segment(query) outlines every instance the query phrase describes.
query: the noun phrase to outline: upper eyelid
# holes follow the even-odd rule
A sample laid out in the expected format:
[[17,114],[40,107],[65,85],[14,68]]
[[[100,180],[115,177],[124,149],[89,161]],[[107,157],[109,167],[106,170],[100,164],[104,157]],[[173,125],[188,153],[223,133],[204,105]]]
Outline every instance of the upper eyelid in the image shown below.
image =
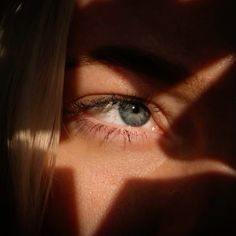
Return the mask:
[[133,99],[141,101],[151,101],[151,98],[149,97],[139,96],[139,95],[135,93],[130,93],[128,92],[124,94],[122,93],[123,94],[117,93],[105,93],[88,94],[83,96],[77,97],[68,101],[65,102],[65,104],[69,104],[75,102],[80,99],[83,99],[87,97],[106,97],[110,96],[117,97],[122,97],[122,98],[124,97],[128,99]]
[[[94,106],[104,105],[111,101],[118,102],[126,101],[133,102],[139,102],[147,106],[151,104],[155,107],[158,107],[149,99],[151,98],[143,98],[135,96],[129,95],[118,95],[110,94],[104,95],[90,95],[78,98],[66,103],[64,106],[63,112],[66,113],[71,113],[75,110],[79,108],[83,109],[84,104],[87,108],[89,108],[89,104],[91,104],[91,107]],[[86,99],[88,100],[83,103],[81,100]],[[95,97],[92,99],[90,99],[86,97]]]

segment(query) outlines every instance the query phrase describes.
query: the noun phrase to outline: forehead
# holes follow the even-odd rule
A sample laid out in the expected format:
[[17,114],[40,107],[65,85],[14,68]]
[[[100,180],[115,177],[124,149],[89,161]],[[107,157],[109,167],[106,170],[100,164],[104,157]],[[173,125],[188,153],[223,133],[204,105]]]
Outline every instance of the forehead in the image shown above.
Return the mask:
[[68,52],[73,54],[76,53],[84,53],[97,47],[115,45],[119,45],[132,46],[156,53],[164,57],[168,60],[183,64],[188,66],[215,58],[234,50],[235,44],[235,28],[232,23],[235,17],[232,9],[235,4],[233,1],[207,0],[148,0],[80,0],[76,0],[76,8],[72,24]]

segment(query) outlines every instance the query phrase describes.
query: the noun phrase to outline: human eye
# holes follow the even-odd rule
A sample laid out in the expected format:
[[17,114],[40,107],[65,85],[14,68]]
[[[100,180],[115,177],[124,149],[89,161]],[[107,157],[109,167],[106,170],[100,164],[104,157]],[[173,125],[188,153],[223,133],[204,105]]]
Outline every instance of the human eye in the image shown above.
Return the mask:
[[92,140],[95,139],[100,142],[109,141],[119,145],[129,143],[133,145],[138,145],[151,142],[161,137],[164,132],[164,128],[165,118],[160,108],[154,103],[148,99],[143,99],[136,96],[132,96],[108,94],[102,95],[91,95],[80,97],[66,104],[64,110],[68,133],[73,136],[82,136]]

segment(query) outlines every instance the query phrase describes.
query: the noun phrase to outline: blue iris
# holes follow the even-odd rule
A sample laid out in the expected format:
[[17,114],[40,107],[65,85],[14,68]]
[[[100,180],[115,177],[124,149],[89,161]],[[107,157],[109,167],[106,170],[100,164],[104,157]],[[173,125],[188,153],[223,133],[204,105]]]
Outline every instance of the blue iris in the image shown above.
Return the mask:
[[133,102],[127,101],[120,104],[119,105],[119,114],[124,123],[130,126],[135,127],[139,127],[144,125],[149,121],[150,117],[150,112],[148,108],[143,104],[140,102]]

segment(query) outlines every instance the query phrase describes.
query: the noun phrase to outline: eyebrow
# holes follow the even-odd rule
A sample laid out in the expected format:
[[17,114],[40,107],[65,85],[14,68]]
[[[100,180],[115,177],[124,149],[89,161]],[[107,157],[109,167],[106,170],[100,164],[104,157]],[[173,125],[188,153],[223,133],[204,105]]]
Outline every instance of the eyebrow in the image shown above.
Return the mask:
[[66,68],[70,69],[76,66],[86,64],[91,64],[94,62],[99,62],[104,63],[109,65],[122,67],[130,71],[147,76],[162,82],[167,85],[172,85],[184,79],[188,74],[187,68],[177,64],[175,64],[164,59],[155,54],[150,53],[134,47],[108,46],[110,47],[100,47],[92,51],[88,54],[79,56],[79,60],[75,59],[70,59],[67,63]]

